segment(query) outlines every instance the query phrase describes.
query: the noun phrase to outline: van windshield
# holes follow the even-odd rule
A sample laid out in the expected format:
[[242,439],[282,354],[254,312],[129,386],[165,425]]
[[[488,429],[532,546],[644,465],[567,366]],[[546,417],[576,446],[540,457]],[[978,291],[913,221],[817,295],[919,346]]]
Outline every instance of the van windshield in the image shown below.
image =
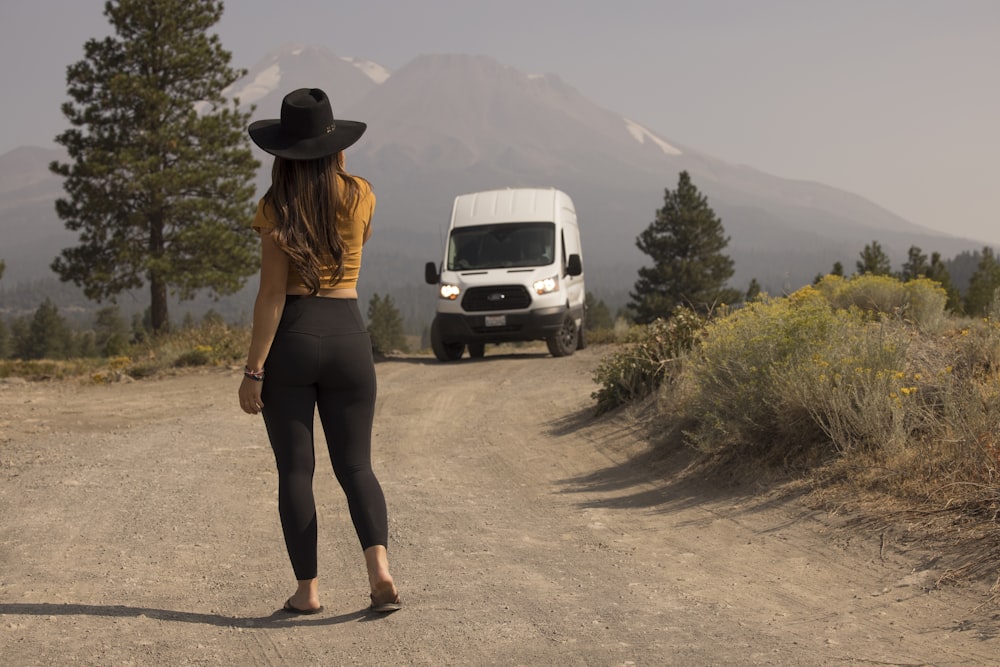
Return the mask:
[[555,258],[555,224],[550,222],[527,222],[491,224],[456,228],[452,230],[448,248],[447,269],[457,271],[514,267],[532,267],[552,264]]

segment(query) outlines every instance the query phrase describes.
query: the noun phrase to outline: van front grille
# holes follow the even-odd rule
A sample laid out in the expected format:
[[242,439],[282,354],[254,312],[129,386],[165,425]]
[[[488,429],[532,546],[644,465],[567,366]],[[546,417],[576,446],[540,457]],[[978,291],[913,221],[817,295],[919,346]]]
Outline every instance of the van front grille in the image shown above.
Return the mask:
[[505,285],[501,286],[477,287],[468,289],[462,300],[462,306],[465,311],[472,312],[523,309],[529,307],[532,301],[529,291],[522,285]]

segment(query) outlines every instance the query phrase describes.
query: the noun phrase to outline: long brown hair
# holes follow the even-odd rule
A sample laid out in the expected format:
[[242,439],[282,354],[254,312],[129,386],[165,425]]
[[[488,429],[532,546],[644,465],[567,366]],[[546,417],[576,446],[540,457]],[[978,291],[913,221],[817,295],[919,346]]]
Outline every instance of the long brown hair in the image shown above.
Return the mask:
[[334,268],[333,281],[335,285],[344,275],[343,256],[347,246],[338,229],[335,221],[352,216],[361,198],[361,192],[356,178],[344,171],[344,157],[342,151],[333,155],[313,160],[291,160],[275,157],[272,172],[272,183],[264,198],[276,214],[277,222],[273,238],[300,276],[312,296],[319,292],[321,270],[328,265]]

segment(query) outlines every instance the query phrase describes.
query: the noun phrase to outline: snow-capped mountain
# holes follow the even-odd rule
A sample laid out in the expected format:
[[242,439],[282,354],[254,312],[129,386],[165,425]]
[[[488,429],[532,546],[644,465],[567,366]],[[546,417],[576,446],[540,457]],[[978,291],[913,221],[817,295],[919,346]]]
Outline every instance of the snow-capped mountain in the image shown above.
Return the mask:
[[385,82],[391,74],[387,69],[375,62],[368,60],[344,56],[341,59],[353,65],[359,69],[376,83],[380,84]]
[[270,53],[249,70],[245,76],[223,92],[227,97],[238,98],[243,106],[255,105],[262,115],[273,113],[277,118],[281,100],[286,93],[296,88],[313,87],[323,88],[329,94],[335,113],[354,104],[388,78],[388,70],[375,63],[364,60],[338,57],[324,47],[289,45]]
[[[364,290],[385,292],[421,282],[423,262],[438,260],[452,201],[459,193],[510,186],[553,186],[567,191],[577,204],[583,238],[588,286],[601,294],[628,292],[635,280],[637,268],[649,260],[635,249],[635,237],[651,222],[662,205],[664,188],[675,189],[679,172],[686,169],[720,218],[731,241],[727,250],[737,265],[732,286],[743,288],[754,277],[771,292],[799,287],[838,261],[851,268],[864,244],[877,239],[898,263],[911,245],[949,257],[961,251],[980,248],[983,243],[950,237],[917,226],[856,195],[815,183],[783,179],[708,156],[656,128],[596,105],[555,74],[526,73],[483,56],[421,55],[392,73],[367,60],[342,57],[317,46],[288,46],[269,53],[225,93],[254,108],[253,119],[277,117],[283,95],[298,87],[322,87],[330,96],[336,117],[368,122],[368,133],[347,153],[348,168],[372,180],[378,199],[375,222],[376,240],[366,252]],[[63,240],[67,235],[52,210],[54,177],[16,151],[0,157],[0,212],[5,232],[0,257],[6,256],[9,280],[38,276],[64,245],[51,248],[47,260],[23,267],[19,236],[6,231],[17,228],[37,245],[47,229]],[[263,192],[270,169],[269,155],[256,151],[263,164],[258,181]],[[40,179],[29,183],[22,174],[31,172]],[[39,200],[40,188],[49,192]]]

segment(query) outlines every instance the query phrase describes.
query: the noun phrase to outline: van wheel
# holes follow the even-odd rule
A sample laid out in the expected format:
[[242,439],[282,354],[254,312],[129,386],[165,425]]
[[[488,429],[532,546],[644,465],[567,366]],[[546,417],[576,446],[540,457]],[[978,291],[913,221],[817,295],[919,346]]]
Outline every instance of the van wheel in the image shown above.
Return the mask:
[[468,343],[467,346],[470,358],[480,358],[484,357],[485,353],[485,343]]
[[440,329],[436,319],[432,322],[430,336],[432,349],[437,359],[442,362],[455,361],[461,358],[465,348],[465,344],[458,342],[446,342],[441,339]]
[[559,331],[546,339],[546,342],[550,353],[555,357],[571,356],[577,347],[578,341],[578,330],[575,322],[571,315],[567,314]]

